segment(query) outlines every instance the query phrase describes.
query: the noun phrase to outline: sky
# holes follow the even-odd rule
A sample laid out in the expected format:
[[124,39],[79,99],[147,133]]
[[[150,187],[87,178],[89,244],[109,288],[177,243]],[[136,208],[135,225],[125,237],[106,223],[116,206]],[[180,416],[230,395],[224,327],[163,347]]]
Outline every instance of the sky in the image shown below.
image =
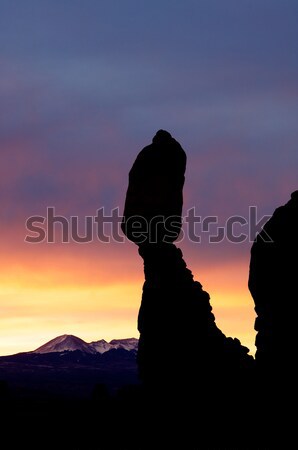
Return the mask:
[[[87,341],[138,336],[137,319],[143,285],[143,264],[135,245],[125,239],[115,239],[110,223],[105,224],[106,242],[94,235],[90,242],[78,243],[71,233],[68,242],[62,242],[62,224],[54,224],[53,242],[49,242],[49,209],[57,216],[76,217],[83,237],[87,216],[95,217],[100,209],[108,217],[115,211],[122,212],[128,181],[128,172],[139,151],[149,144],[158,129],[167,129],[187,152],[187,163],[183,215],[187,218],[190,209],[202,220],[194,229],[201,242],[194,242],[185,221],[183,235],[177,244],[182,250],[188,266],[210,296],[217,324],[227,336],[237,337],[255,354],[254,305],[247,287],[251,243],[257,230],[276,208],[289,200],[291,192],[297,189],[298,145],[298,4],[296,0],[151,0],[0,0],[0,252],[0,355],[32,350],[60,334],[74,334]],[[31,216],[42,218],[46,236],[43,242],[27,242],[26,237],[39,237],[27,227]],[[216,222],[207,227],[210,216]],[[223,236],[216,240],[220,228]]]

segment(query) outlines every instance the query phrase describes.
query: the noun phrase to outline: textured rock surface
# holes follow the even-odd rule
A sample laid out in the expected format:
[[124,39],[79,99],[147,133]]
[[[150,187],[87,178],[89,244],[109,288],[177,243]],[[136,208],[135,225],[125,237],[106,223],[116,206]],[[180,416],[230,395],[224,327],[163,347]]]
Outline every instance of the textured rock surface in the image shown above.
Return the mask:
[[[142,301],[138,318],[138,327],[140,334],[138,353],[139,374],[145,388],[144,408],[154,412],[154,421],[160,425],[160,433],[164,438],[163,448],[240,448],[248,443],[250,438],[247,433],[248,412],[255,406],[252,402],[253,394],[254,358],[248,354],[248,349],[242,346],[238,339],[226,337],[216,325],[210,302],[209,295],[198,281],[194,281],[192,273],[187,267],[180,249],[173,244],[151,245],[139,247],[139,253],[144,261],[145,282],[143,286]],[[151,415],[145,427],[146,440],[152,439]],[[161,342],[164,346],[156,345]]]
[[[150,382],[157,382],[161,379],[167,380],[167,382],[190,379],[196,380],[200,377],[210,377],[227,374],[234,376],[236,372],[253,365],[253,357],[248,355],[248,349],[240,344],[238,339],[227,338],[216,325],[210,302],[209,294],[203,290],[201,285],[198,281],[194,281],[192,273],[187,267],[181,251],[173,244],[143,246],[139,247],[139,253],[144,261],[145,282],[143,288],[142,301],[138,319],[138,328],[140,332],[138,359],[141,377]],[[159,353],[155,352],[157,341],[166,343],[164,348],[159,347]]]

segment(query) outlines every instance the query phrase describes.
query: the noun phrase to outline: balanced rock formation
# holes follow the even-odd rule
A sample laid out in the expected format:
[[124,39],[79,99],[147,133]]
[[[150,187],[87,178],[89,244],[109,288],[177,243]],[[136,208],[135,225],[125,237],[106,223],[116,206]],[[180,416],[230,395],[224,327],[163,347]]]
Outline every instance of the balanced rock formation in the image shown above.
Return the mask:
[[[233,418],[233,431],[227,418],[239,410],[244,411],[243,404],[247,405],[247,399],[252,397],[249,392],[247,379],[254,365],[254,359],[238,339],[227,338],[216,325],[208,293],[204,291],[201,284],[194,279],[183,258],[181,250],[174,245],[182,225],[183,188],[186,159],[185,153],[178,142],[174,140],[168,132],[159,129],[150,146],[144,148],[138,156],[130,172],[122,228],[127,237],[139,246],[139,253],[143,260],[145,279],[138,319],[138,329],[140,333],[137,358],[140,378],[144,388],[145,398],[142,404],[142,413],[147,415],[142,433],[144,441],[151,443],[148,448],[155,448],[158,438],[159,448],[171,448],[169,437],[174,448],[189,448],[208,437],[210,448],[224,442],[237,446],[240,439],[231,440],[237,430],[238,435],[246,433],[241,426],[246,423],[241,415]],[[148,227],[156,217],[159,219],[157,228]],[[214,425],[218,434],[210,432]],[[229,432],[229,440],[223,437]],[[161,434],[165,443],[161,444]]]
[[[182,252],[173,243],[178,237],[182,222],[183,190],[186,160],[185,152],[180,145],[167,131],[159,130],[154,137],[152,143],[140,152],[129,174],[129,181],[124,210],[122,228],[127,237],[139,246],[139,253],[144,261],[145,280],[138,320],[138,328],[140,332],[138,359],[141,379],[148,384],[157,384],[162,380],[175,383],[179,380],[201,377],[206,374],[209,378],[221,371],[222,375],[226,371],[231,372],[251,364],[253,359],[248,353],[248,349],[240,344],[238,339],[227,338],[216,326],[210,303],[209,294],[203,290],[201,284],[193,279],[193,275],[184,262]],[[150,223],[155,217],[159,217],[159,226],[155,229],[141,230],[140,222]],[[183,353],[183,362],[177,364],[177,360]],[[164,342],[165,347],[160,348],[159,342]]]

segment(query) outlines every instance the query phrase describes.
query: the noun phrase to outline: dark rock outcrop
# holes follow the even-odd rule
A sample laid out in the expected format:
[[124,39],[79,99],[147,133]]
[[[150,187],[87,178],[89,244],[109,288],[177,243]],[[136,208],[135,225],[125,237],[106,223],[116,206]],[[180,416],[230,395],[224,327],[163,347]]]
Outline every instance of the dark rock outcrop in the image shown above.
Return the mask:
[[[139,253],[144,261],[145,282],[143,288],[142,302],[138,320],[140,335],[138,358],[141,378],[147,382],[164,378],[168,380],[181,380],[182,372],[194,377],[205,372],[210,376],[216,370],[234,370],[250,364],[252,357],[248,356],[248,349],[242,346],[237,339],[226,338],[216,325],[209,299],[209,294],[203,290],[201,284],[193,279],[193,275],[184,262],[182,252],[173,243],[178,237],[182,223],[183,189],[186,165],[186,155],[179,143],[166,130],[158,130],[151,143],[140,152],[130,171],[122,224],[122,229],[128,238],[139,246]],[[160,218],[159,226],[155,229],[150,227],[142,233],[139,226],[142,221],[148,225],[156,217]],[[177,355],[185,354],[181,370],[177,367]],[[157,352],[158,342],[170,342],[168,346]]]
[[[248,349],[242,346],[239,340],[226,337],[216,325],[208,293],[204,291],[201,284],[195,280],[183,259],[182,251],[173,244],[180,232],[182,220],[183,190],[186,156],[180,145],[167,132],[160,130],[153,139],[153,143],[140,152],[130,172],[122,228],[127,237],[139,246],[139,253],[144,262],[145,282],[143,286],[142,300],[138,318],[138,327],[140,335],[137,357],[140,377],[144,387],[144,409],[149,411],[154,410],[155,418],[155,429],[162,428],[165,439],[172,433],[172,440],[181,439],[181,448],[187,448],[187,436],[190,445],[203,439],[205,434],[210,434],[211,425],[215,423],[223,442],[225,433],[229,433],[229,444],[235,433],[229,430],[223,412],[238,410],[241,402],[247,404],[244,397],[250,398],[249,388],[244,388],[254,366],[254,358],[248,354]],[[151,222],[156,215],[161,218],[157,232],[150,227],[141,240],[136,239],[137,222]],[[243,420],[236,418],[234,422],[237,433],[241,433]],[[144,421],[144,433],[149,439],[151,427],[145,428],[149,421]],[[209,435],[210,444],[219,445],[216,436]],[[165,431],[165,415],[172,430]],[[200,436],[196,436],[197,425],[196,420],[200,422],[199,430]],[[193,409],[199,407],[197,414],[193,414]],[[173,428],[178,432],[173,434]]]
[[[193,279],[193,275],[184,262],[181,250],[173,244],[151,244],[139,247],[139,253],[144,261],[145,282],[143,286],[142,304],[139,311],[138,324],[140,335],[137,359],[140,377],[144,387],[145,397],[143,404],[145,410],[154,411],[154,420],[148,418],[143,423],[146,440],[151,439],[154,431],[159,430],[157,434],[163,436],[164,442],[161,448],[225,448],[219,446],[228,445],[232,446],[227,448],[240,448],[250,440],[247,434],[247,414],[252,408],[253,390],[254,358],[248,354],[248,349],[242,345],[238,339],[226,337],[216,325],[208,293],[204,291],[201,284]],[[155,434],[153,440],[148,448],[152,448],[157,439]],[[207,447],[199,447],[203,443],[209,442]],[[215,427],[218,433],[212,432]],[[158,345],[162,341],[163,346]]]
[[129,173],[129,180],[121,228],[125,235],[132,241],[139,245],[150,242],[155,243],[164,241],[169,243],[176,240],[181,229],[182,221],[181,217],[183,201],[182,191],[185,179],[186,155],[180,144],[166,131],[160,129],[154,137],[151,144],[145,147],[138,155]]
[[[234,377],[240,371],[253,365],[253,358],[248,355],[248,349],[240,344],[238,339],[227,338],[216,325],[210,302],[210,297],[198,281],[194,281],[192,273],[187,267],[180,249],[173,244],[140,246],[139,252],[144,261],[145,282],[143,288],[142,301],[138,318],[138,328],[140,332],[138,359],[141,378],[147,382],[161,385],[175,383],[182,380],[192,382],[193,388],[199,379],[218,377],[218,373],[222,378],[226,375]],[[158,341],[166,344],[163,348],[157,345]]]
[[255,303],[255,309],[257,316],[255,323],[255,328],[257,332],[256,341],[256,360],[258,367],[275,373],[280,370],[289,374],[293,372],[293,367],[297,350],[297,317],[295,312],[297,299],[298,249],[298,191],[291,193],[291,199],[283,206],[276,209],[271,217],[257,236],[251,250],[249,281],[249,288]]
[[265,448],[290,448],[296,436],[295,416],[292,411],[297,401],[297,370],[296,366],[297,342],[297,317],[296,313],[298,260],[298,190],[291,194],[291,199],[284,205],[276,209],[252,244],[249,277],[249,288],[255,303],[255,309],[257,316],[255,321],[256,339],[256,379],[254,395],[256,399],[255,430],[256,436],[261,436],[258,440],[258,444],[263,443]]

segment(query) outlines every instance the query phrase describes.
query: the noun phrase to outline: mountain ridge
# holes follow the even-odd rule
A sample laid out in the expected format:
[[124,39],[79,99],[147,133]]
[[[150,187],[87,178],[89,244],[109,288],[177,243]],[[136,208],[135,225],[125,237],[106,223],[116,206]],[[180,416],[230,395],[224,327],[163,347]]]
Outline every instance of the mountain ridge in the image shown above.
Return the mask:
[[138,339],[134,338],[114,339],[109,342],[103,339],[97,341],[93,341],[89,343],[78,337],[70,334],[64,334],[52,339],[29,353],[34,353],[39,354],[60,352],[71,351],[80,351],[84,353],[91,354],[95,354],[99,353],[102,354],[114,349],[123,349],[129,351],[137,351],[138,345]]
[[[14,396],[30,399],[34,398],[51,399],[52,397],[59,398],[86,399],[92,397],[94,389],[99,385],[104,386],[110,393],[114,393],[126,385],[138,385],[137,354],[138,340],[134,338],[122,339],[117,339],[111,344],[102,339],[91,343],[87,343],[76,336],[70,335],[61,335],[47,342],[33,351],[22,352],[11,355],[0,356],[0,400],[1,398],[1,381]],[[95,343],[99,345],[97,351]]]

